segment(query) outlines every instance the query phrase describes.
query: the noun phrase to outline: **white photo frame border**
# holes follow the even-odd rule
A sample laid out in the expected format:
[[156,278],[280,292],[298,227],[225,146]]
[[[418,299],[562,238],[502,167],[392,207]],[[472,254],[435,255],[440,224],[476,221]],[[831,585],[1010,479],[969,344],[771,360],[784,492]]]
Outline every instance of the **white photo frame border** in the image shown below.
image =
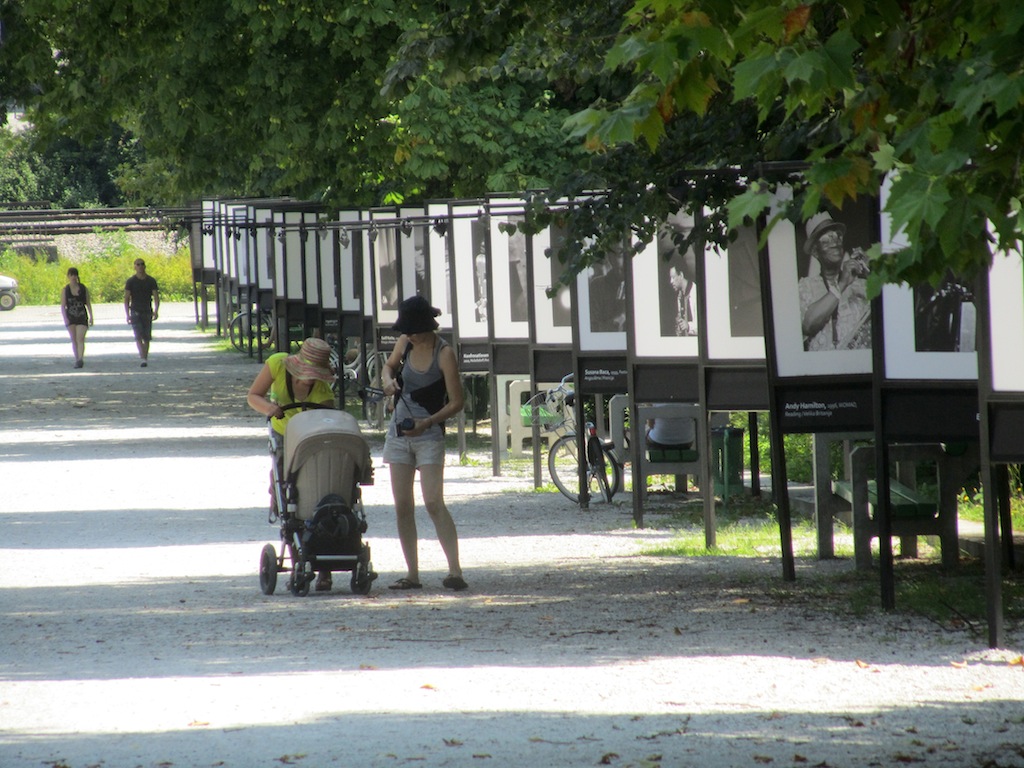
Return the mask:
[[425,209],[432,225],[427,230],[428,269],[431,305],[441,310],[441,315],[436,319],[442,329],[451,330],[454,324],[451,297],[451,283],[449,249],[449,239],[451,235],[451,222],[448,203],[428,203]]
[[[578,325],[579,347],[582,352],[627,352],[627,329],[620,331],[592,331],[591,279],[594,274],[594,267],[587,267],[578,274],[576,280],[577,316]],[[623,263],[623,280],[626,276],[626,271],[630,265]],[[628,259],[628,254],[623,253],[623,260]]]
[[[891,380],[974,381],[978,379],[978,351],[962,352],[919,352],[916,347],[914,293],[910,285],[884,285],[882,292],[884,359],[885,378]],[[892,180],[888,175],[883,181],[880,194],[880,214],[881,248],[883,253],[892,253],[907,246],[908,242],[904,231],[893,232],[891,215],[885,211]]]
[[[734,336],[731,309],[733,299],[730,281],[730,259],[728,250],[721,250],[710,244],[706,244],[704,250],[704,288],[708,360],[746,360],[762,362],[767,358],[763,331],[760,336]],[[760,275],[760,255],[755,253],[755,264]],[[757,236],[756,229],[749,225],[747,229],[752,230],[756,250]]]
[[1024,393],[1024,355],[1020,354],[1024,346],[1024,262],[1020,253],[999,251],[995,255],[987,278],[989,287],[989,309],[987,321],[990,335],[990,386],[995,393]]
[[[635,358],[697,358],[699,354],[699,335],[703,330],[698,316],[697,334],[689,336],[662,335],[661,308],[659,286],[662,272],[668,266],[661,260],[658,247],[659,239],[657,235],[643,249],[629,260],[632,274],[632,293],[633,315],[632,329]],[[695,220],[689,215],[683,215],[682,219],[692,228]],[[695,284],[692,290],[700,291],[699,286]]]
[[483,202],[470,205],[460,205],[452,204],[450,208],[452,261],[454,265],[454,303],[456,310],[456,332],[460,341],[485,340],[489,339],[489,329],[487,319],[478,319],[475,293],[475,255],[473,251],[473,226],[479,221],[479,216],[483,211]]
[[[777,377],[826,376],[870,374],[873,368],[871,349],[806,351],[804,347],[799,303],[796,234],[796,229],[791,221],[782,217],[769,232],[767,248],[772,314],[771,321],[774,338]],[[774,217],[782,203],[791,196],[791,191],[781,187],[769,215]]]
[[525,235],[519,231],[512,233],[502,231],[502,225],[518,224],[524,220],[525,200],[510,198],[488,200],[489,221],[491,294],[493,299],[492,311],[495,339],[510,340],[527,340],[530,334],[529,318],[519,321],[513,319],[511,271],[513,238],[519,238],[522,243],[524,261],[526,257]]

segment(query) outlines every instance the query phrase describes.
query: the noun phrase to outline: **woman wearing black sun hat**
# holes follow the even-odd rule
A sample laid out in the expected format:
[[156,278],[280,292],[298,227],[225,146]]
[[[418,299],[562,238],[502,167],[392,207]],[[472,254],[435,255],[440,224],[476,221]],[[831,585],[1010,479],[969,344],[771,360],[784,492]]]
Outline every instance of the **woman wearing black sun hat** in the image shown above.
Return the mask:
[[448,563],[449,572],[442,582],[444,587],[457,591],[468,589],[460,566],[456,526],[444,502],[443,477],[445,457],[443,422],[463,411],[463,391],[455,352],[437,333],[440,310],[418,295],[402,301],[394,328],[401,335],[383,368],[382,381],[385,394],[393,397],[395,407],[385,440],[383,459],[389,465],[400,540],[407,567],[407,574],[389,587],[398,590],[421,589],[415,509],[414,488],[416,469],[420,474],[420,485],[425,507],[433,523]]

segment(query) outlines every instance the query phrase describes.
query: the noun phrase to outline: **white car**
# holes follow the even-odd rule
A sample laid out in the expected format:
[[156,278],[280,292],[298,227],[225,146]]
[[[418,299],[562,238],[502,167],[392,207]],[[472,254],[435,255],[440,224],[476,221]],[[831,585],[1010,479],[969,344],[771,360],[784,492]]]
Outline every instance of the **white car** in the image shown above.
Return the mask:
[[20,299],[18,292],[18,282],[14,279],[0,274],[0,310],[11,310],[19,303]]

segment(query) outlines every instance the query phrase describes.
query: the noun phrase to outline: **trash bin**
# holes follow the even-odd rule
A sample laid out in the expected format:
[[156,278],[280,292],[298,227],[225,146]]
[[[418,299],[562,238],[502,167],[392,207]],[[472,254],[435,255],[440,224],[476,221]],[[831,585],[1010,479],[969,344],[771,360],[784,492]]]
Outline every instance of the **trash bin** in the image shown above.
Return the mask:
[[743,487],[742,475],[744,462],[743,449],[744,429],[735,427],[717,427],[711,429],[711,437],[712,453],[711,458],[714,490],[715,494],[724,497],[740,492]]

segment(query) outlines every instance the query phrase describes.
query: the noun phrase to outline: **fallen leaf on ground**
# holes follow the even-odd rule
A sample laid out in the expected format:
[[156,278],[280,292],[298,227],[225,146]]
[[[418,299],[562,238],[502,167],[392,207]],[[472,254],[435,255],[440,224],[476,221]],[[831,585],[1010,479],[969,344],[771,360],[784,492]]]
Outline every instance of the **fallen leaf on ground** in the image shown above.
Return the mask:
[[950,663],[952,667],[960,669],[967,668],[968,665],[967,662],[962,662],[952,661]]
[[870,668],[872,665],[859,659],[855,662],[858,667],[863,668]]

